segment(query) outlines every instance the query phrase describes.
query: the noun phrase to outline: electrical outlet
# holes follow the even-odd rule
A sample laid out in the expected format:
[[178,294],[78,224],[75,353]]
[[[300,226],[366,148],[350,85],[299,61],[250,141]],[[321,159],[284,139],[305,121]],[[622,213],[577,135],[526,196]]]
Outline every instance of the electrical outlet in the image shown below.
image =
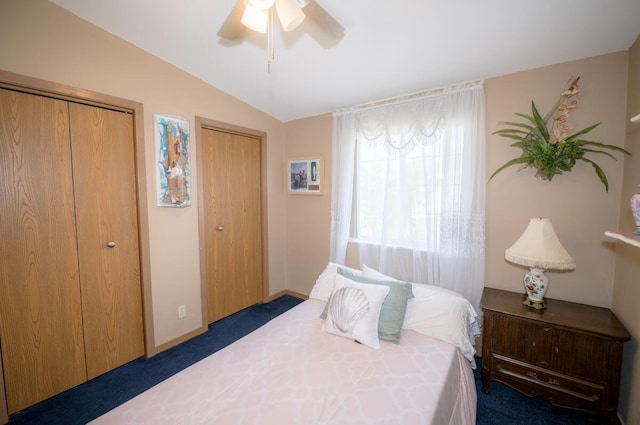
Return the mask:
[[178,319],[182,319],[186,317],[187,313],[186,309],[186,305],[181,305],[177,307],[178,313]]

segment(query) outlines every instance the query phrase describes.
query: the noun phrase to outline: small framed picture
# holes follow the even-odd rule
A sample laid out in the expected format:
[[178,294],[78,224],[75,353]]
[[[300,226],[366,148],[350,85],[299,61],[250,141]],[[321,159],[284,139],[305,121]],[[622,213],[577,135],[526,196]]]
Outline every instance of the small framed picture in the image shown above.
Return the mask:
[[288,175],[287,189],[289,194],[302,194],[319,195],[323,194],[323,161],[322,157],[309,157],[307,158],[301,158],[289,159],[287,162],[287,177]]

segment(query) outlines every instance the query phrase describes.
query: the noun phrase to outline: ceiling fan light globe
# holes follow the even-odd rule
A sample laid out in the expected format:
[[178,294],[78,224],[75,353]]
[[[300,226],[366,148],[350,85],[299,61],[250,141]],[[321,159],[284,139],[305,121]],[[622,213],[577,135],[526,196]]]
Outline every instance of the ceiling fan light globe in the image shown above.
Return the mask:
[[249,4],[254,5],[252,6],[258,9],[265,10],[266,10],[273,6],[275,0],[249,0]]
[[253,6],[251,1],[246,5],[241,21],[247,28],[260,33],[266,33],[267,29],[268,17],[268,13],[267,9],[259,9]]
[[276,9],[279,20],[285,32],[287,32],[292,30],[299,26],[305,19],[305,15],[296,0],[276,0]]

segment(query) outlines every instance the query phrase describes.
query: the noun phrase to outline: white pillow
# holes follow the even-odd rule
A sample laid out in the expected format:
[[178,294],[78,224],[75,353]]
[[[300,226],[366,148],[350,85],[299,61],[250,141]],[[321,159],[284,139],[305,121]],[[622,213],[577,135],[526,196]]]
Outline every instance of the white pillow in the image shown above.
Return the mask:
[[365,264],[363,264],[362,267],[362,271],[365,276],[367,276],[381,279],[385,279],[398,280],[394,278],[384,274],[374,269],[369,267]]
[[390,290],[389,286],[364,284],[352,281],[340,275],[335,275],[334,290],[328,303],[327,316],[322,329],[328,333],[352,339],[371,348],[379,349],[380,345],[378,337],[378,323],[382,304]]
[[347,269],[355,273],[363,273],[359,270],[353,269],[335,263],[329,262],[317,279],[315,284],[312,289],[309,298],[315,298],[326,302],[334,289],[334,278],[337,273],[337,268],[340,267]]
[[460,298],[467,300],[462,295],[452,290],[432,285],[423,284],[417,283],[412,283],[412,289],[417,293],[413,296],[418,300],[422,300],[434,297],[443,294]]
[[[416,283],[412,283],[413,298],[408,300],[406,313],[402,329],[415,331],[421,334],[436,338],[457,346],[465,357],[475,369],[474,355],[476,351],[474,347],[475,339],[481,334],[477,320],[478,315],[469,301],[457,292],[436,286]],[[363,275],[372,277],[393,279],[363,264]]]
[[[453,295],[448,291],[431,290],[430,296],[424,297],[426,290],[421,294],[423,298],[410,299],[407,304],[407,309],[402,328],[439,339],[457,346],[466,359],[475,366],[474,354],[476,353],[474,346],[475,339],[481,334],[477,321],[477,314],[469,301],[458,295]],[[419,287],[428,285],[413,284],[414,294]]]

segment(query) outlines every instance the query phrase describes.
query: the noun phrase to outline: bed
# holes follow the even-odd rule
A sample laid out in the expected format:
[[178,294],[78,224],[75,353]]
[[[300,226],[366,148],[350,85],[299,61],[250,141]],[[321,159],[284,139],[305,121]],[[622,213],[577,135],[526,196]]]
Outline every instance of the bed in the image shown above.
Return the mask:
[[[363,343],[352,338],[329,330],[328,323],[340,314],[329,308],[338,302],[337,280],[344,282],[344,277],[336,274],[336,267],[330,263],[316,283],[310,298],[243,338],[182,371],[93,421],[93,425],[116,424],[435,424],[467,425],[476,423],[476,392],[472,369],[475,365],[466,345],[457,343],[449,331],[444,339],[437,336],[438,330],[402,328],[399,342],[385,339]],[[463,329],[455,332],[472,341],[477,333],[474,310],[463,298],[433,288],[412,286],[413,294],[406,302],[405,315],[409,326],[431,316],[446,299],[452,304],[445,308],[455,323],[463,320]],[[358,283],[347,278],[346,285],[351,288]],[[416,311],[431,306],[423,317]],[[381,314],[374,305],[371,309],[379,319]],[[377,289],[388,297],[391,291]]]

